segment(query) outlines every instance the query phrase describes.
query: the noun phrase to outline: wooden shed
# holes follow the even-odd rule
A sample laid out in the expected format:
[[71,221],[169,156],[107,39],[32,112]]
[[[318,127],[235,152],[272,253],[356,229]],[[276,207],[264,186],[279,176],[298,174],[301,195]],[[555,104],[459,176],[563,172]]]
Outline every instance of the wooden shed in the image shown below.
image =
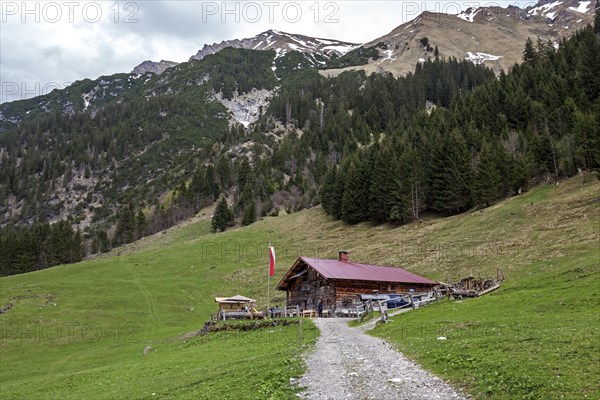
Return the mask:
[[360,301],[358,294],[372,294],[375,290],[380,293],[419,294],[432,292],[434,288],[439,283],[409,272],[401,268],[358,263],[349,261],[348,252],[340,252],[338,260],[302,257],[298,258],[277,285],[278,290],[286,291],[287,306],[299,306],[302,310],[316,309],[318,302],[322,300],[324,309],[335,311],[356,306]]
[[226,311],[242,311],[246,310],[254,304],[255,300],[241,295],[237,295],[232,297],[215,297],[215,302],[217,303],[219,312]]

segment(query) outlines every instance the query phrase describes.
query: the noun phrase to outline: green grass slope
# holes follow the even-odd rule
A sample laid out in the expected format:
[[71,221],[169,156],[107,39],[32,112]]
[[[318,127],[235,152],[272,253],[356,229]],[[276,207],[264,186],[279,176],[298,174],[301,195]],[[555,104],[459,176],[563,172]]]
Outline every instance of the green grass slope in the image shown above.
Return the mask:
[[[262,220],[248,227],[213,235],[206,220],[170,229],[166,234],[152,236],[108,256],[71,265],[0,279],[0,305],[11,303],[15,306],[0,317],[0,398],[246,398],[280,398],[293,395],[287,380],[303,371],[298,351],[298,326],[282,327],[241,334],[226,332],[203,338],[180,339],[183,334],[199,329],[215,308],[213,296],[239,294],[257,298],[263,307],[266,299],[267,246],[270,241],[276,248],[278,263],[275,278],[280,278],[298,255],[335,257],[339,249],[349,250],[352,260],[400,266],[432,278],[452,281],[468,273],[490,275],[502,267],[508,280],[498,292],[480,299],[425,308],[404,318],[423,318],[422,323],[445,323],[446,348],[428,336],[413,335],[407,340],[394,328],[405,325],[397,321],[380,331],[425,365],[484,398],[542,393],[595,395],[597,391],[598,347],[599,273],[600,183],[586,175],[552,186],[544,186],[486,209],[448,218],[433,218],[405,226],[350,226],[328,219],[319,207],[287,216]],[[524,327],[518,343],[506,334],[496,341],[488,337],[458,343],[450,334],[469,322],[467,326]],[[471,345],[476,361],[456,362],[452,356],[463,350],[466,358],[470,352]],[[545,380],[555,372],[563,379],[552,386]],[[498,374],[498,385],[491,375],[480,375],[483,368]],[[283,302],[283,293],[273,293],[273,304]],[[305,337],[314,338],[314,328],[307,324]],[[510,370],[515,363],[524,365],[512,376]],[[144,357],[144,347],[153,346]],[[583,392],[573,392],[581,385]]]

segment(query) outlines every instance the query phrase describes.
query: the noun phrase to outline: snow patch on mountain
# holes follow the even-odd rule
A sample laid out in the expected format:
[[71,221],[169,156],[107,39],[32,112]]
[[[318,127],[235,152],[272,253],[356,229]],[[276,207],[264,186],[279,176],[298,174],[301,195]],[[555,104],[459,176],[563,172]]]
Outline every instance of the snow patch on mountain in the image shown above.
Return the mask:
[[338,44],[336,45],[328,45],[323,47],[322,50],[326,52],[331,52],[331,51],[339,53],[341,55],[343,55],[361,46],[358,45]]
[[590,1],[583,1],[579,3],[578,7],[569,7],[569,11],[570,10],[581,13],[587,13],[587,11],[589,7],[592,2]]
[[385,55],[385,56],[382,60],[377,63],[380,64],[381,64],[386,61],[389,61],[390,63],[396,60],[397,60],[397,58],[392,56],[393,52],[393,50],[389,49],[384,51]]
[[467,8],[467,9],[458,14],[457,13],[457,17],[469,22],[473,23],[475,15],[481,10],[479,9]]
[[495,61],[499,60],[502,56],[498,56],[486,53],[480,52],[473,53],[471,52],[467,52],[467,56],[464,58],[468,61],[470,61],[476,64],[481,64],[485,62],[486,61]]
[[555,16],[557,11],[550,11],[556,7],[560,6],[563,2],[561,1],[554,1],[556,2],[544,4],[537,7],[532,8],[529,12],[530,15],[538,15],[547,18],[554,19]]

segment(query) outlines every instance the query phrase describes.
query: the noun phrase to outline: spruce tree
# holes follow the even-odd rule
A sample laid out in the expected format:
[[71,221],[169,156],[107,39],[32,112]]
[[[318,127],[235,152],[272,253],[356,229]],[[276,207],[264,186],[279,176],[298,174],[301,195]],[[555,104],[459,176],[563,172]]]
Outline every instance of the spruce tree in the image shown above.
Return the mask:
[[252,169],[247,158],[248,157],[243,157],[242,161],[239,168],[238,175],[238,188],[240,192],[244,189],[246,185],[251,180]]
[[376,149],[377,152],[373,166],[371,182],[370,181],[369,190],[368,215],[370,220],[377,223],[385,222],[388,218],[388,200],[390,175],[389,156],[391,155],[388,151],[384,154]]
[[249,225],[255,222],[256,220],[256,208],[254,200],[251,200],[250,202],[245,205],[244,210],[242,221],[242,225],[245,226]]
[[432,207],[435,211],[452,214],[464,211],[471,203],[471,182],[472,178],[470,154],[462,136],[458,130],[455,130],[442,136],[441,140],[437,142],[432,161],[431,184]]
[[71,256],[69,262],[73,263],[81,261],[85,255],[85,253],[81,236],[81,231],[80,233],[79,228],[72,236],[71,252]]
[[485,140],[482,145],[473,184],[473,198],[476,203],[488,207],[492,201],[499,197],[500,193],[500,188],[501,178],[496,166],[496,161],[490,145]]
[[416,150],[411,144],[405,143],[403,147],[392,171],[392,183],[390,189],[389,199],[390,219],[395,222],[408,222],[419,218],[420,213],[422,206],[422,190],[423,168],[422,163]]
[[136,233],[136,223],[133,205],[130,203],[122,209],[119,213],[117,217],[117,225],[114,236],[113,241],[113,246],[118,246],[130,243],[134,240]]
[[367,210],[366,211],[363,204],[365,199],[361,197],[364,192],[364,183],[361,178],[360,166],[357,166],[354,161],[350,166],[346,176],[345,185],[342,200],[341,215],[341,219],[347,223],[354,224],[363,220]]
[[527,42],[526,40],[525,48],[523,52],[523,61],[527,63],[531,63],[535,61],[536,57],[536,53],[534,45],[532,40],[528,37]]
[[147,222],[146,217],[143,211],[139,210],[137,215],[136,218],[137,237],[138,239],[144,236],[145,236],[146,231],[147,227]]
[[323,183],[321,187],[320,196],[322,205],[326,213],[330,215],[334,215],[334,210],[339,207],[335,204],[338,198],[335,195],[335,190],[337,175],[337,170],[336,166],[332,166],[327,172],[324,179]]
[[398,158],[394,160],[392,169],[391,170],[391,178],[388,191],[387,202],[387,207],[389,210],[389,215],[388,217],[390,221],[398,223],[406,221],[406,210],[408,207],[407,174],[406,165],[402,162],[403,154],[401,154]]
[[232,213],[227,204],[225,198],[221,198],[217,206],[214,214],[212,218],[211,225],[214,232],[219,231],[225,231],[228,226],[233,218]]
[[350,165],[349,159],[346,159],[341,165],[336,174],[336,180],[334,188],[334,192],[332,197],[331,208],[331,215],[336,219],[341,219],[342,213],[342,207],[344,199],[344,194],[346,186],[347,175],[348,169]]

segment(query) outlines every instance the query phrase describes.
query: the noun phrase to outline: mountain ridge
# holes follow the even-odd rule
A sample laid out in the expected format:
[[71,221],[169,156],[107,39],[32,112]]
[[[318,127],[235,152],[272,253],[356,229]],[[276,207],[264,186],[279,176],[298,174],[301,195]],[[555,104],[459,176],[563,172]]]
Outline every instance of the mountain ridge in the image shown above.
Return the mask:
[[[388,71],[400,76],[412,71],[416,63],[431,57],[431,52],[421,52],[416,43],[423,37],[428,37],[433,45],[438,45],[443,56],[465,59],[489,64],[498,74],[501,70],[507,71],[516,63],[520,62],[522,49],[519,44],[529,37],[537,37],[556,43],[562,38],[591,22],[594,8],[592,1],[567,0],[541,0],[534,5],[524,8],[511,5],[507,7],[489,6],[465,9],[456,15],[425,10],[413,19],[401,24],[385,35],[361,44],[347,42],[336,39],[325,39],[270,29],[249,38],[230,39],[205,45],[187,61],[199,60],[227,47],[261,50],[275,49],[277,58],[292,50],[307,54],[312,65],[328,70],[325,75],[334,75],[345,70],[365,69],[369,73]],[[372,47],[384,42],[391,48],[380,51],[382,60],[374,60],[365,65],[336,69],[327,67],[327,59],[342,56],[353,50]],[[159,74],[172,65],[165,67],[159,62],[145,61],[134,69],[133,73],[150,72]],[[486,26],[494,30],[495,36],[480,32],[474,37],[476,30],[458,20],[479,26]],[[510,39],[516,43],[499,52],[497,42],[509,43]],[[464,35],[456,35],[449,32],[454,27],[458,31],[465,30]],[[500,55],[493,55],[495,50]],[[414,28],[406,32],[407,28]]]
[[130,73],[136,75],[150,73],[160,74],[167,69],[177,65],[180,63],[176,62],[163,60],[157,62],[149,60],[146,60],[135,67]]
[[[522,60],[523,43],[529,38],[539,37],[542,41],[551,41],[556,47],[562,38],[570,36],[578,29],[592,22],[594,7],[592,1],[567,0],[541,0],[534,5],[523,9],[515,6],[468,8],[457,15],[424,11],[415,18],[398,26],[387,34],[362,44],[352,43],[334,39],[324,39],[270,29],[250,38],[225,40],[218,43],[206,44],[191,57],[188,62],[198,61],[227,47],[258,50],[274,50],[276,59],[295,51],[303,54],[309,66],[319,69],[322,75],[333,76],[348,70],[364,70],[367,74],[389,72],[399,77],[413,71],[416,64],[434,58],[433,50],[437,45],[440,57],[454,57],[488,65],[498,74],[503,70],[507,71]],[[0,132],[19,123],[36,106],[45,110],[61,109],[66,113],[74,113],[87,110],[95,102],[97,90],[104,90],[103,101],[112,98],[119,102],[122,93],[140,85],[131,83],[132,79],[124,74],[118,73],[93,79],[83,79],[64,89],[56,89],[47,95],[0,104]],[[135,67],[130,73],[136,80],[144,74],[143,82],[147,82],[150,75],[161,75],[166,70],[182,64],[171,61],[157,61],[146,60]],[[340,66],[335,63],[341,58],[355,53],[360,53],[358,59]],[[76,99],[71,94],[67,100],[61,94],[83,86],[86,90]],[[49,99],[46,104],[35,99]],[[427,38],[427,46],[421,43]]]
[[416,63],[434,58],[433,52],[420,45],[420,39],[427,38],[431,49],[438,45],[440,56],[481,62],[491,67],[498,75],[503,69],[506,73],[511,68],[522,61],[523,44],[529,38],[549,41],[557,46],[561,39],[571,36],[574,32],[592,22],[594,10],[593,1],[566,0],[562,1],[542,0],[535,5],[522,9],[515,6],[502,7],[494,6],[490,7],[468,8],[456,15],[429,11],[425,11],[415,18],[398,26],[387,34],[363,44],[363,48],[383,42],[387,44],[389,49],[382,60],[371,60],[368,65],[322,71],[325,76],[334,76],[344,71],[362,69],[369,73],[386,71],[391,72],[396,76],[402,76],[412,71]]
[[345,54],[349,51],[360,46],[359,44],[330,39],[312,37],[300,34],[289,33],[271,29],[250,38],[225,40],[219,43],[206,44],[194,55],[189,60],[202,60],[207,55],[217,52],[227,47],[242,48],[256,50],[275,50],[277,57],[283,56],[290,51],[299,51],[304,53],[308,53],[328,59],[333,56],[341,56]]

